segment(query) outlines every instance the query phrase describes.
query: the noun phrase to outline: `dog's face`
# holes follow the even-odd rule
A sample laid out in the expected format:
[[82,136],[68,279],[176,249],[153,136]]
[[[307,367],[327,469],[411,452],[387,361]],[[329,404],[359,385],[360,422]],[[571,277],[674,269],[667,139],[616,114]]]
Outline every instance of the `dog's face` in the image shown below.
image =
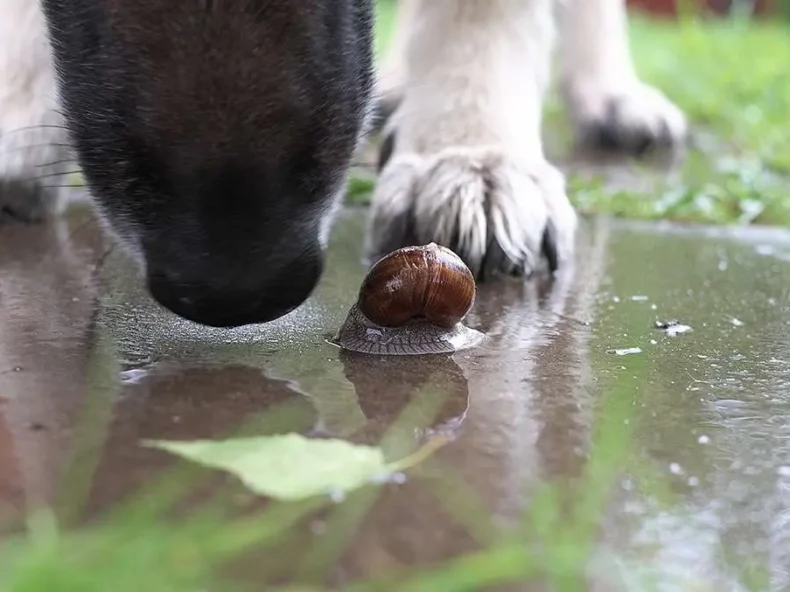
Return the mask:
[[323,247],[332,213],[365,122],[372,83],[371,0],[43,0],[60,80],[60,97],[80,163],[102,217],[143,264],[151,294],[162,304],[183,317],[212,326],[233,326],[272,320],[302,304],[316,284],[323,267]]

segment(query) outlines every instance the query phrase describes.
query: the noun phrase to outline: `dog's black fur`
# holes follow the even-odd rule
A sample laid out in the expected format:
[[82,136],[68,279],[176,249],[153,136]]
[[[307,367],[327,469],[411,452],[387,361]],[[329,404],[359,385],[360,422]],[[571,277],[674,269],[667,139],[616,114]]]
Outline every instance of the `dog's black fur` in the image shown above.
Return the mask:
[[166,307],[188,319],[212,326],[232,326],[267,321],[283,315],[303,303],[316,284],[324,266],[320,232],[342,185],[367,116],[373,81],[372,44],[372,8],[370,0],[42,0],[54,50],[63,110],[79,162],[104,220],[143,262],[151,294]]

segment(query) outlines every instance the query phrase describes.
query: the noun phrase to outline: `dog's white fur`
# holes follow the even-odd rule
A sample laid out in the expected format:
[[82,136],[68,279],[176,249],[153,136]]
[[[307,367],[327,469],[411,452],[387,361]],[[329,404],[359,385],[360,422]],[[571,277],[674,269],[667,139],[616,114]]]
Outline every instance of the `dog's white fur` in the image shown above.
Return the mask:
[[[398,93],[403,99],[386,129],[396,132],[395,152],[383,170],[374,196],[369,247],[375,251],[377,240],[404,210],[412,212],[417,240],[447,243],[455,236],[471,267],[480,267],[493,239],[511,264],[529,272],[537,266],[544,228],[550,219],[554,224],[561,259],[571,254],[577,218],[566,196],[563,175],[545,160],[540,135],[543,98],[549,82],[555,11],[561,8],[562,90],[579,128],[602,122],[613,99],[620,103],[615,124],[622,133],[662,130],[678,141],[686,134],[684,115],[658,91],[641,83],[635,74],[627,44],[624,0],[400,0],[398,25],[389,62],[379,79],[382,93]],[[3,16],[0,20],[0,183],[11,180],[33,181],[53,172],[42,169],[44,164],[61,171],[67,158],[64,132],[60,129],[52,61],[42,12],[36,0],[0,0]]]
[[657,90],[638,81],[627,44],[625,0],[401,0],[392,53],[379,80],[381,93],[396,94],[403,99],[385,129],[385,134],[395,133],[394,153],[383,170],[374,197],[368,248],[377,252],[377,241],[388,240],[387,231],[392,221],[412,218],[417,241],[445,243],[457,235],[457,244],[472,269],[482,265],[493,237],[512,264],[531,272],[537,264],[544,227],[549,219],[556,229],[560,259],[570,256],[577,218],[566,196],[563,175],[544,159],[540,130],[543,98],[548,86],[556,13],[561,13],[562,86],[567,104],[581,131],[605,123],[613,100],[618,102],[615,125],[620,136],[663,133],[677,143],[687,134],[684,115]]
[[[69,167],[69,152],[66,147],[67,140],[58,108],[57,89],[52,57],[43,13],[37,0],[1,0],[0,5],[0,83],[0,193],[4,183],[15,182],[31,186],[41,179],[53,178]],[[60,191],[47,191],[48,209],[58,209]],[[43,185],[57,185],[55,181]]]

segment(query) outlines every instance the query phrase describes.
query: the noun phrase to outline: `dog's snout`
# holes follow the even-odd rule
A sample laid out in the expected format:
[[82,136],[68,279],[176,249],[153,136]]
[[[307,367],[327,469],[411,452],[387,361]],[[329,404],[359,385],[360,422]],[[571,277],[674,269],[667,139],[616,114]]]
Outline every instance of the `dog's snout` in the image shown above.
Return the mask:
[[221,264],[196,266],[192,271],[175,265],[155,266],[148,269],[148,286],[151,294],[158,303],[185,319],[204,325],[224,328],[269,322],[287,314],[302,304],[309,296],[321,277],[322,265],[320,258],[311,256],[291,262],[284,266],[274,267],[263,262],[255,269],[230,276]]

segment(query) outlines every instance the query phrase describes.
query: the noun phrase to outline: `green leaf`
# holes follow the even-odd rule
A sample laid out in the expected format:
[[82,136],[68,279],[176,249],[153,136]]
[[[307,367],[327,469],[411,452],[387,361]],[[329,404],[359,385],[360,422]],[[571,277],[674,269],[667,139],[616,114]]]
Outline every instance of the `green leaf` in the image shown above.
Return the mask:
[[375,478],[390,472],[380,448],[354,445],[342,440],[321,440],[309,439],[297,434],[234,439],[222,441],[199,441],[183,442],[161,441],[145,441],[143,445],[169,452],[205,466],[231,472],[255,493],[286,501],[292,501],[335,492],[346,492],[362,487]]

